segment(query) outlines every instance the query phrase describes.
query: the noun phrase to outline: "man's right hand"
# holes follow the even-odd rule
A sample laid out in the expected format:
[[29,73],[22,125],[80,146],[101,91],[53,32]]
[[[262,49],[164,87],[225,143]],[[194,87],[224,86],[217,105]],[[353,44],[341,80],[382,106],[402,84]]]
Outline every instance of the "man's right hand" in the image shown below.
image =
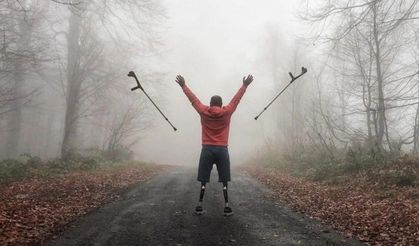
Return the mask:
[[244,78],[243,76],[243,84],[247,86],[251,84],[253,80],[253,76],[252,75],[248,75],[246,79],[246,75]]
[[185,81],[183,77],[181,75],[177,75],[176,77],[176,81],[175,79],[176,83],[178,83],[182,88],[185,84]]

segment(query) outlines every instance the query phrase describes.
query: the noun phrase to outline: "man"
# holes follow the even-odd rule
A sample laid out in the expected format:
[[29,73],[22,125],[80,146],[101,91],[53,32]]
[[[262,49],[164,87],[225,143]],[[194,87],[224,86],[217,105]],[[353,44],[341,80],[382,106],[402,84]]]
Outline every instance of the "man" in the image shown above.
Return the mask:
[[209,181],[213,164],[216,164],[219,177],[219,182],[223,183],[223,192],[225,201],[224,216],[231,216],[233,212],[228,203],[228,183],[231,179],[230,174],[230,164],[228,148],[228,143],[230,120],[233,114],[246,90],[247,86],[251,84],[253,80],[253,76],[249,75],[243,78],[243,85],[232,99],[228,105],[222,107],[222,98],[217,95],[212,96],[210,102],[210,106],[204,105],[186,85],[183,77],[179,74],[175,80],[181,87],[193,106],[200,115],[202,128],[202,149],[199,162],[198,179],[201,183],[201,188],[199,202],[195,210],[196,215],[200,215],[204,213],[202,206],[206,185]]

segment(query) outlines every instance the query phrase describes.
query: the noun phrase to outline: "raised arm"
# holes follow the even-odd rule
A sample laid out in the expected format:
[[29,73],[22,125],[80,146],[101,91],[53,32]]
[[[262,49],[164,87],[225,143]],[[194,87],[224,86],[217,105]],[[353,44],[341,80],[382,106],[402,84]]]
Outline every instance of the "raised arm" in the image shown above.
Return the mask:
[[248,85],[253,82],[253,77],[252,75],[248,75],[246,79],[246,77],[243,77],[243,84],[227,106],[225,106],[225,109],[231,113],[233,113],[236,109],[240,101],[246,90]]
[[188,98],[192,105],[196,110],[198,113],[202,113],[208,106],[205,105],[201,103],[201,102],[193,92],[187,87],[184,79],[181,75],[177,75],[176,80],[175,80],[181,87],[183,91]]

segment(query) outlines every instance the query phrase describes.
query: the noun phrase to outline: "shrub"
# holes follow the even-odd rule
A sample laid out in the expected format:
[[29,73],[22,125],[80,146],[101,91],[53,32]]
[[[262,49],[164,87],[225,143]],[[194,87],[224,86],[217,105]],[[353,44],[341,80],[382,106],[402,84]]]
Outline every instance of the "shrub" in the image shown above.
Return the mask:
[[26,163],[19,160],[13,159],[5,159],[7,160],[0,161],[0,182],[4,182],[6,181],[25,178],[25,177],[29,176],[30,172],[28,168],[27,167]]
[[19,180],[30,177],[37,176],[46,176],[65,173],[72,171],[84,171],[96,169],[102,164],[106,163],[105,159],[100,156],[85,156],[78,154],[72,154],[65,157],[67,158],[57,158],[45,161],[43,161],[40,157],[32,156],[28,154],[23,154],[20,159],[8,159],[0,161],[0,183]]
[[37,156],[33,156],[29,154],[26,153],[21,156],[25,159],[26,159],[26,165],[28,168],[32,168],[34,169],[39,168],[44,164],[41,158]]
[[103,156],[107,159],[111,161],[118,162],[124,161],[128,161],[133,159],[134,155],[133,151],[126,147],[121,145],[119,145],[114,148],[110,150],[103,151]]
[[389,152],[372,148],[365,148],[361,146],[338,149],[327,149],[321,146],[301,146],[295,150],[282,153],[280,151],[270,148],[254,161],[265,163],[265,166],[277,168],[286,171],[290,174],[296,176],[301,176],[312,180],[336,183],[341,183],[356,176],[366,176],[371,182],[378,183],[385,185],[410,186],[418,185],[419,161],[407,156],[401,157],[401,152]]
[[93,170],[105,165],[124,165],[135,162],[130,162],[133,158],[133,152],[126,147],[122,146],[118,146],[111,151],[105,151],[95,148],[86,149],[76,152],[72,152],[65,156],[65,158],[57,158],[44,161],[39,157],[28,154],[24,154],[18,159],[9,159],[0,161],[0,182],[6,182],[18,180],[29,177],[36,176],[46,176],[65,173],[72,171],[84,171]]

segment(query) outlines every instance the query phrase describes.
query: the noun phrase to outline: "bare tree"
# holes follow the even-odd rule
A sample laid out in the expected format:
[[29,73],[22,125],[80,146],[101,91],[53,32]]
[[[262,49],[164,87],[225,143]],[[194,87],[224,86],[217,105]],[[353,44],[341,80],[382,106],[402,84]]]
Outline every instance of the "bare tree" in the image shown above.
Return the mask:
[[128,148],[137,143],[138,139],[138,133],[146,129],[151,125],[144,113],[143,103],[138,103],[132,102],[131,104],[123,108],[124,111],[116,112],[113,114],[113,118],[107,130],[108,132],[108,136],[104,148],[105,151],[110,158],[113,159],[117,156],[118,149],[124,148]]
[[82,116],[81,107],[82,94],[83,94],[82,88],[83,84],[87,79],[88,74],[92,72],[98,64],[98,59],[100,56],[101,51],[97,42],[94,38],[93,34],[89,32],[89,23],[83,23],[82,21],[84,10],[71,9],[71,13],[69,19],[69,28],[67,38],[67,56],[66,79],[67,84],[65,89],[66,97],[66,106],[64,128],[64,133],[61,151],[62,156],[66,156],[72,149],[75,143],[75,139],[77,135],[77,121]]
[[[8,95],[1,100],[4,109],[3,113],[7,112],[8,127],[7,128],[8,133],[7,140],[6,152],[9,157],[13,157],[17,155],[19,151],[19,142],[21,138],[22,124],[22,110],[24,105],[27,104],[34,92],[25,88],[26,75],[31,71],[33,67],[48,60],[45,50],[47,46],[47,38],[42,38],[44,22],[43,14],[46,6],[36,2],[26,0],[17,2],[3,1],[0,2],[0,11],[2,14],[0,18],[2,24],[1,33],[2,34],[0,55],[1,59],[0,79],[2,95]],[[25,9],[20,8],[25,5]]]
[[[120,47],[128,47],[122,44],[129,42],[134,39],[137,43],[128,48],[132,51],[140,49],[139,54],[153,47],[157,41],[156,37],[153,33],[155,22],[161,15],[157,1],[115,1],[111,3],[100,1],[94,1],[90,2],[83,2],[76,6],[70,7],[69,27],[67,37],[67,44],[66,83],[65,89],[66,97],[66,110],[64,132],[63,140],[61,150],[61,155],[65,157],[72,151],[76,142],[78,125],[78,121],[83,117],[92,113],[85,107],[95,93],[97,94],[101,85],[104,85],[111,80],[110,71],[102,71],[100,61],[104,59],[103,50],[100,49],[100,42],[94,29],[97,28],[106,30],[109,37]],[[125,14],[131,16],[132,21],[128,23],[121,23],[121,19],[113,9],[118,7]],[[133,35],[132,31],[136,31],[140,28],[138,35]]]
[[[312,23],[320,23],[322,27],[320,34],[317,39],[321,39],[327,42],[332,42],[335,46],[351,39],[351,34],[353,41],[351,45],[354,49],[349,52],[356,58],[355,61],[363,78],[362,86],[364,106],[366,107],[368,136],[370,138],[372,134],[371,125],[371,119],[374,123],[376,145],[382,148],[383,144],[383,140],[385,137],[391,150],[390,136],[388,129],[387,109],[386,102],[395,95],[386,96],[386,85],[390,84],[390,77],[389,73],[392,69],[397,52],[396,44],[400,44],[400,40],[395,41],[394,36],[400,34],[399,31],[404,27],[407,22],[412,21],[418,18],[418,1],[414,0],[397,2],[398,1],[379,1],[375,0],[371,1],[360,1],[348,0],[346,1],[324,1],[320,7],[308,12],[303,18]],[[355,42],[360,42],[368,48],[367,59],[365,60],[360,55],[361,48],[360,43]],[[371,99],[375,98],[376,103],[376,107],[372,109],[373,104]]]
[[[413,140],[412,153],[416,155],[417,153],[418,155],[419,143],[419,102],[416,107],[415,118],[413,129]],[[417,68],[416,78],[417,90],[417,98],[419,98],[419,31],[417,31],[415,35],[415,37],[416,49],[413,49],[414,53],[413,54]]]

